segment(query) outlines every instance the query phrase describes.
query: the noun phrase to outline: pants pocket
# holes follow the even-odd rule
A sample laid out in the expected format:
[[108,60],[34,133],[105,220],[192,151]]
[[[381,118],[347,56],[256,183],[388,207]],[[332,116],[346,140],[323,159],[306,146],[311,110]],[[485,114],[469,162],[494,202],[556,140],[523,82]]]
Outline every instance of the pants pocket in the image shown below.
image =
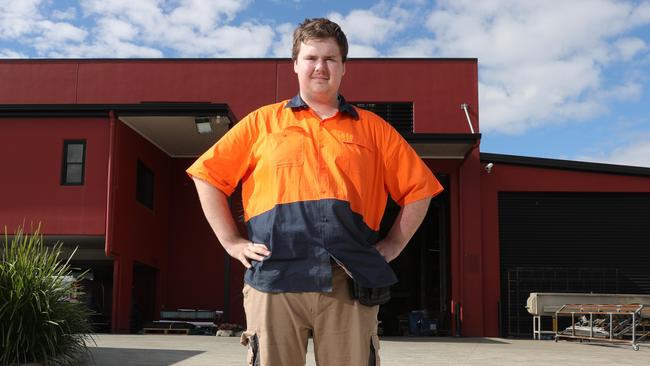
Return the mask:
[[370,345],[370,351],[369,355],[368,366],[380,366],[379,347],[380,349],[379,343],[379,339],[377,335],[373,335],[371,336]]
[[253,332],[246,331],[241,334],[240,343],[244,346],[248,346],[247,361],[247,365],[252,366],[260,366],[259,347],[259,342],[257,334]]

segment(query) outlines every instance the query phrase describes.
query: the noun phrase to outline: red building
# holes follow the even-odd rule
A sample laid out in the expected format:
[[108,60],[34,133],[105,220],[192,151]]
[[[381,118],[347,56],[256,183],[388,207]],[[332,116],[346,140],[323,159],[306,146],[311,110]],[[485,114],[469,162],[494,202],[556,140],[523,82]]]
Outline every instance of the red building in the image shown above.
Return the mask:
[[[92,306],[105,316],[113,332],[131,332],[133,318],[155,320],[161,311],[182,308],[223,310],[230,322],[243,322],[241,289],[244,267],[225,256],[203,216],[193,185],[183,171],[236,121],[259,106],[292,97],[299,90],[290,60],[160,60],[0,60],[0,160],[5,174],[0,192],[0,224],[11,230],[23,222],[41,222],[47,241],[63,240],[67,247],[79,246],[72,263],[93,273],[88,285]],[[386,334],[399,334],[410,311],[424,309],[435,320],[442,334],[470,336],[525,335],[531,322],[522,315],[524,301],[530,291],[578,291],[650,293],[650,244],[650,169],[480,153],[477,59],[352,59],[341,87],[346,99],[381,114],[401,132],[445,185],[446,191],[434,200],[424,223],[401,257],[392,263],[401,281],[393,290],[394,299],[380,310]],[[211,133],[197,133],[197,120],[210,122]],[[396,208],[389,202],[383,228],[388,227]]]

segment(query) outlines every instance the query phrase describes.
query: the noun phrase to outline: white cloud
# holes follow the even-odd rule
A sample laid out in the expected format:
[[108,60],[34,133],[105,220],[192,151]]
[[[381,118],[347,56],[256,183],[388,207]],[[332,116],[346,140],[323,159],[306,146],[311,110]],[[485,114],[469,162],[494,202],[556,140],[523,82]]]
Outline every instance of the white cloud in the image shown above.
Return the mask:
[[13,50],[7,49],[0,49],[0,59],[12,59],[27,58],[27,55],[24,54]]
[[[631,27],[650,23],[650,13],[647,2],[635,8],[633,3],[608,0],[578,0],[569,2],[500,0],[488,1],[447,0],[439,2],[428,18],[427,27],[434,35],[430,44],[421,40],[396,49],[396,53],[416,53],[418,42],[424,53],[434,49],[438,57],[478,57],[481,66],[479,92],[481,108],[481,124],[483,132],[497,131],[507,133],[519,133],[539,124],[581,120],[606,111],[607,98],[614,98],[621,93],[632,96],[641,94],[640,85],[624,80],[610,87],[603,78],[603,69],[613,62],[629,60],[647,50],[646,44],[638,38],[622,37]],[[639,20],[639,11],[643,14],[644,21]]]
[[245,23],[238,27],[225,26],[218,29],[208,37],[206,52],[210,52],[213,57],[264,57],[271,46],[273,41],[274,31],[270,26],[261,25],[249,23]]
[[615,148],[611,152],[588,156],[579,156],[574,160],[596,162],[623,165],[647,167],[650,167],[650,134],[645,141],[639,141]]
[[648,49],[647,44],[643,40],[636,37],[626,37],[628,38],[623,38],[616,41],[613,46],[617,50],[619,54],[619,58],[625,61],[629,60],[641,52]]
[[389,53],[392,57],[431,57],[435,54],[436,46],[435,42],[433,40],[426,38],[420,38],[409,41],[407,44],[398,46],[393,48]]
[[642,96],[643,92],[643,85],[637,82],[625,82],[627,83],[620,84],[608,89],[600,91],[596,94],[599,99],[606,100],[612,100],[624,102],[631,101],[636,101]]
[[[269,25],[246,21],[239,24],[232,24],[234,18],[251,4],[251,0],[173,0],[169,1],[155,0],[89,0],[78,3],[82,16],[78,20],[76,7],[53,8],[57,3],[39,0],[0,0],[0,39],[15,40],[26,46],[33,47],[37,56],[44,57],[165,57],[164,49],[171,53],[166,56],[188,57],[265,57],[269,52],[276,37],[275,30]],[[285,26],[279,28],[279,32],[286,32]],[[282,35],[278,42],[286,42]],[[278,53],[281,45],[277,44]]]
[[35,24],[35,30],[37,34],[32,40],[32,46],[42,55],[46,55],[51,56],[51,51],[58,52],[58,50],[67,48],[70,45],[77,44],[85,39],[87,35],[86,31],[71,24],[63,22],[52,22],[48,20],[40,21]]
[[15,39],[32,31],[34,22],[40,18],[39,7],[41,0],[23,0],[19,1],[13,0],[0,0],[0,39]]
[[379,57],[379,51],[375,48],[371,46],[351,43],[349,47],[348,57],[356,57],[360,58],[367,57]]
[[52,11],[52,17],[57,20],[72,20],[76,18],[76,8],[72,7],[70,7],[65,10],[60,10],[56,9]]
[[272,48],[272,55],[275,57],[291,57],[293,42],[293,31],[295,27],[292,23],[283,23],[276,27],[276,31],[279,35],[279,40],[274,41]]
[[377,44],[385,41],[390,34],[395,32],[398,28],[398,23],[392,19],[376,14],[369,10],[352,10],[346,17],[336,12],[328,14],[328,18],[340,25],[351,43],[356,42],[367,45]]
[[180,0],[180,6],[174,9],[170,14],[170,20],[172,24],[185,24],[195,27],[203,32],[209,31],[217,24],[222,23],[222,20],[229,22],[234,18],[236,14],[246,8],[252,2],[249,0],[213,0],[209,1],[199,0]]
[[48,40],[56,43],[69,41],[72,42],[81,42],[86,36],[88,32],[69,23],[63,22],[52,22],[48,20],[37,22],[38,29],[42,36]]
[[[103,25],[94,30],[96,39],[103,40],[113,38],[113,30],[117,30],[123,40],[131,40],[130,44],[142,46],[138,48],[127,48],[132,51],[141,50],[147,53],[165,48],[172,49],[179,57],[264,57],[272,46],[275,32],[270,26],[253,22],[245,22],[239,25],[229,24],[237,14],[248,6],[251,1],[223,0],[210,1],[190,0],[182,0],[164,3],[154,0],[133,1],[127,0],[91,0],[82,4],[86,15],[100,19],[106,19]],[[163,51],[157,51],[161,56]]]
[[[383,0],[368,9],[353,9],[346,15],[336,12],[329,13],[327,17],[340,25],[346,34],[350,45],[350,57],[378,57],[383,55],[380,49],[399,37],[401,32],[414,23],[417,15],[422,5],[420,1],[397,1],[391,2]],[[409,34],[401,34],[401,37],[409,37]]]
[[105,38],[114,38],[122,40],[130,40],[134,39],[139,33],[139,29],[131,23],[126,21],[114,18],[106,18],[102,19],[99,19],[97,23],[96,28],[98,31],[99,35]]

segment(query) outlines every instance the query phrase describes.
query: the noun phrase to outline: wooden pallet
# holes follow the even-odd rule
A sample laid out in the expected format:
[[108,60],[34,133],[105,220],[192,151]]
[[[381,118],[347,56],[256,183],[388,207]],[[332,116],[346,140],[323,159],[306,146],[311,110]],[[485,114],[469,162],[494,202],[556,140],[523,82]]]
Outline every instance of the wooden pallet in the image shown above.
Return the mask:
[[143,333],[146,334],[162,334],[169,335],[173,334],[182,335],[189,335],[189,329],[177,328],[143,328]]

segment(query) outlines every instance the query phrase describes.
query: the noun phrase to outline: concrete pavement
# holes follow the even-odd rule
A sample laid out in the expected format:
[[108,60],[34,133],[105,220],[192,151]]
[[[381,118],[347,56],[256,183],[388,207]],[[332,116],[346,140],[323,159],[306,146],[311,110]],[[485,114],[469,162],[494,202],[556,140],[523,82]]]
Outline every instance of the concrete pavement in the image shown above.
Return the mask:
[[[387,337],[382,339],[380,352],[383,366],[440,365],[483,365],[487,366],[532,365],[650,365],[650,344],[642,344],[640,351],[633,351],[630,346],[585,343],[523,340],[490,338],[421,338]],[[111,366],[165,366],[169,365],[192,366],[224,366],[245,364],[246,349],[239,344],[239,339],[234,337],[195,336],[181,335],[112,335],[103,334],[95,336],[96,345],[91,346],[91,352],[94,360],[90,360],[84,365]],[[307,365],[314,366],[313,349],[310,342]]]

